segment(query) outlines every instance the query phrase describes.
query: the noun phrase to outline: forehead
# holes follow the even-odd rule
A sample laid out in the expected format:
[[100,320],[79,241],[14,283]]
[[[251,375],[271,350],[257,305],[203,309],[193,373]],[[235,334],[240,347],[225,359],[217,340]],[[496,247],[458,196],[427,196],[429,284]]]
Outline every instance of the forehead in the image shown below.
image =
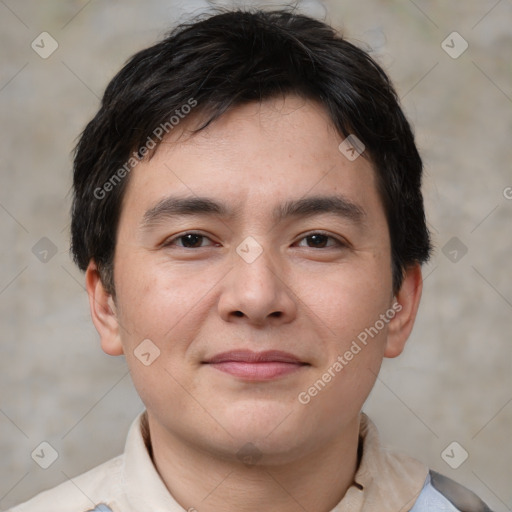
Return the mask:
[[212,196],[229,199],[233,207],[239,209],[248,204],[271,204],[274,212],[277,204],[290,197],[297,198],[309,195],[342,193],[346,195],[371,197],[376,194],[374,170],[369,159],[362,157],[351,160],[338,148],[344,137],[338,134],[325,109],[318,103],[294,95],[283,98],[267,100],[260,103],[250,103],[233,108],[202,130],[193,134],[190,129],[195,129],[202,120],[200,115],[195,119],[186,120],[162,142],[151,159],[139,163],[131,174],[125,199],[141,204],[161,201],[167,194],[176,192],[193,196]]

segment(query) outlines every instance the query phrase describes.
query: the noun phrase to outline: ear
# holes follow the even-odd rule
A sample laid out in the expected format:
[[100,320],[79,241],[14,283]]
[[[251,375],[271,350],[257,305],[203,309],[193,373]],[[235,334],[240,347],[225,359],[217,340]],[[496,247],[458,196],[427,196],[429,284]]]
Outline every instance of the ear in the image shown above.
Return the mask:
[[421,296],[423,282],[421,272],[421,265],[415,264],[406,270],[403,282],[399,291],[393,299],[392,308],[396,313],[392,320],[388,323],[388,334],[384,356],[390,358],[397,357],[403,350],[406,342],[412,330],[415,320]]
[[91,260],[85,274],[86,287],[89,297],[89,301],[92,320],[100,336],[101,345],[104,352],[110,355],[122,355],[123,351],[120,334],[120,329],[116,313],[116,307],[111,294],[107,293],[102,283],[98,269],[94,261]]

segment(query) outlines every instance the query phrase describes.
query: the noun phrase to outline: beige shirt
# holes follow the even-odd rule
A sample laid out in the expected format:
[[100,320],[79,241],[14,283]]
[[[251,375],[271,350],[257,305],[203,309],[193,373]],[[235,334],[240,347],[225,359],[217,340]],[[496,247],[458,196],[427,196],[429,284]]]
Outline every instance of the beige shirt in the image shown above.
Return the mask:
[[[145,411],[135,419],[129,431],[123,454],[89,471],[37,496],[29,501],[14,508],[9,512],[84,512],[92,510],[100,504],[106,504],[114,512],[181,512],[185,510],[174,499],[161,479],[153,464],[148,448],[150,442]],[[338,504],[331,512],[405,512],[411,509],[422,489],[428,474],[428,468],[419,462],[407,456],[386,450],[380,444],[376,427],[363,412],[361,416],[360,436],[362,443],[362,457],[352,485]]]

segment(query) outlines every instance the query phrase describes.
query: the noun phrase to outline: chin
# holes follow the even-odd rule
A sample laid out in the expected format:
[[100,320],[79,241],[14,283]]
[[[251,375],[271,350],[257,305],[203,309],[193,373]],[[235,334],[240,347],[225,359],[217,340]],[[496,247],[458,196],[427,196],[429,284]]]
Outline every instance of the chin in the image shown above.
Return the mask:
[[307,438],[307,432],[311,430],[314,436],[314,429],[310,428],[309,422],[303,422],[297,411],[292,409],[289,403],[269,402],[259,403],[253,400],[252,403],[245,403],[241,406],[232,408],[223,415],[221,422],[233,437],[237,445],[243,446],[248,443],[252,443],[262,451],[276,455],[288,453],[296,448],[296,444],[302,444],[301,438]]

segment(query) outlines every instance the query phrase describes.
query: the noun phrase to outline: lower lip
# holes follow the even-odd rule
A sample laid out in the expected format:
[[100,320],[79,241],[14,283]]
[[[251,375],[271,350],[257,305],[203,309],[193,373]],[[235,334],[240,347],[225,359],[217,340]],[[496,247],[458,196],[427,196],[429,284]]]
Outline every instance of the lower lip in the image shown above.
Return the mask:
[[293,373],[306,366],[306,365],[298,363],[270,362],[258,362],[254,363],[248,362],[229,361],[220,363],[210,363],[211,366],[221,371],[246,380],[269,380]]

